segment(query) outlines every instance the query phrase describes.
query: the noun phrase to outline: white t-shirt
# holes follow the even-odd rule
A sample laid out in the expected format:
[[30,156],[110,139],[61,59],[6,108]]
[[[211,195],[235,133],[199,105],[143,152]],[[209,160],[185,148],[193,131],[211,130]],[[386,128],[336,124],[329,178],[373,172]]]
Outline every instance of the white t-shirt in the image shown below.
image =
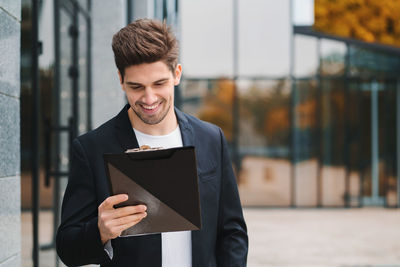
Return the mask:
[[[162,233],[162,267],[192,267],[192,254],[191,231],[182,231],[180,232],[174,232]],[[153,147],[171,148],[174,147],[182,147],[183,144],[179,125],[176,129],[167,135],[157,136],[145,134],[135,129],[134,130],[139,146],[146,145]]]

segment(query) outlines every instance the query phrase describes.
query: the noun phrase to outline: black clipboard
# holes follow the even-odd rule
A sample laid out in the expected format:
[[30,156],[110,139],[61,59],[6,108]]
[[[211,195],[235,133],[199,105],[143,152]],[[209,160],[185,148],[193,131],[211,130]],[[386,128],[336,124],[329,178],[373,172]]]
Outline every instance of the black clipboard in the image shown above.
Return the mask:
[[110,188],[110,195],[122,194],[128,194],[129,198],[126,202],[121,203],[118,207],[123,206],[143,204],[147,205],[147,216],[140,222],[134,226],[122,232],[120,236],[131,236],[176,231],[197,230],[201,230],[201,216],[198,185],[197,168],[195,153],[195,148],[191,146],[166,149],[148,150],[135,149],[135,152],[130,152],[115,154],[103,154],[105,166]]

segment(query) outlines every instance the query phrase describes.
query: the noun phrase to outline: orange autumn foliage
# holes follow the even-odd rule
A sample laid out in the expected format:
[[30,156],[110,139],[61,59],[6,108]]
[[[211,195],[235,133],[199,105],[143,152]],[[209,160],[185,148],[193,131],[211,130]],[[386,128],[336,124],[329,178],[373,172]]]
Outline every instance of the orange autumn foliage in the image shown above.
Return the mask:
[[359,39],[368,42],[378,42],[389,45],[400,46],[400,0],[315,0],[315,20],[314,27],[317,31],[321,31],[327,33],[344,37]]
[[223,131],[227,140],[231,141],[233,137],[232,136],[233,121],[232,116],[232,107],[234,95],[234,85],[233,81],[226,79],[219,79],[216,84],[212,91],[208,93],[204,100],[204,104],[198,115],[200,119],[210,122],[219,126]]

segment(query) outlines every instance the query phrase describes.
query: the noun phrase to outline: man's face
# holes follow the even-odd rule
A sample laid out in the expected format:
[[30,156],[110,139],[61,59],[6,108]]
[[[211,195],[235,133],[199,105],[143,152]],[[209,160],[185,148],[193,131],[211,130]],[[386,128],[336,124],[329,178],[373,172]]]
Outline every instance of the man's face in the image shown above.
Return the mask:
[[[153,63],[142,63],[144,64],[130,66],[125,69],[124,81],[121,85],[126,94],[129,103],[136,116],[144,123],[148,125],[156,125],[163,121],[169,115],[173,114],[174,104],[174,86],[179,84],[181,73],[181,67],[179,64],[175,71],[175,76],[170,70],[165,63],[161,61],[158,61]],[[122,80],[120,74],[120,82]]]

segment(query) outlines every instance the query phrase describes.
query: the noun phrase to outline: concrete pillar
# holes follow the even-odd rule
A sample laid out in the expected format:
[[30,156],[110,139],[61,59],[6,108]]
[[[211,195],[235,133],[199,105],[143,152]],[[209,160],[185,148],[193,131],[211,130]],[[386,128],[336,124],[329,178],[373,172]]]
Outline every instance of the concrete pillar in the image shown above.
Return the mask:
[[126,102],[123,91],[120,86],[111,45],[113,35],[121,28],[126,25],[126,1],[122,0],[116,0],[112,1],[106,0],[97,0],[92,2],[92,91],[92,116],[93,128],[95,128],[114,116],[122,109]]
[[21,230],[20,197],[20,39],[21,17],[21,4],[20,0],[5,0],[0,2],[0,112],[0,220],[0,267],[12,267],[21,265]]

